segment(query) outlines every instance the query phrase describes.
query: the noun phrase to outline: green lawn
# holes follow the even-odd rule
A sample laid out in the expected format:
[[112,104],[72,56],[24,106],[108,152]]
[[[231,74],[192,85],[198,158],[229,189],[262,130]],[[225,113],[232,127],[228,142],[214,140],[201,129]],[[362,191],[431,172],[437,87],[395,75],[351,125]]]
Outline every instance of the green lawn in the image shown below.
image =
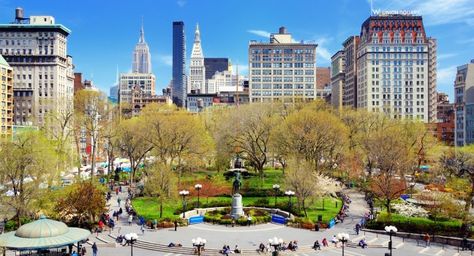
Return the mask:
[[[322,199],[307,202],[308,208],[308,218],[313,221],[316,220],[318,215],[323,215],[323,222],[327,222],[337,214],[341,206],[341,202],[339,199],[329,198],[325,198],[325,210],[322,209]],[[149,220],[155,219],[159,219],[159,204],[157,198],[147,197],[140,197],[132,200],[132,204],[138,213],[140,215]],[[249,206],[274,207],[274,197],[245,197],[245,194],[243,197],[243,206]],[[223,206],[230,206],[231,202],[231,197],[210,197],[208,198],[201,198],[200,202],[202,207]],[[182,209],[182,204],[181,200],[175,200],[177,201],[167,202],[163,205],[163,218],[174,218],[179,217],[173,213]],[[288,197],[278,197],[277,200],[279,209],[287,207],[288,201]],[[197,199],[194,198],[188,201],[188,209],[198,204],[197,203]],[[293,203],[296,207],[296,201],[293,197]],[[269,199],[266,203],[264,199]]]

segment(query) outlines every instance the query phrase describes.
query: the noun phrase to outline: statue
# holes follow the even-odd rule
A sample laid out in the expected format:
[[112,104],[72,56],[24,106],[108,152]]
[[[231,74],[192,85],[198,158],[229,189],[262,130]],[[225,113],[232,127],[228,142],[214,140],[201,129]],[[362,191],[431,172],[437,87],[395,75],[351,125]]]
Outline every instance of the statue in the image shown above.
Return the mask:
[[233,187],[232,192],[233,196],[234,194],[238,194],[240,192],[240,188],[242,185],[240,172],[236,172],[234,181],[233,182]]

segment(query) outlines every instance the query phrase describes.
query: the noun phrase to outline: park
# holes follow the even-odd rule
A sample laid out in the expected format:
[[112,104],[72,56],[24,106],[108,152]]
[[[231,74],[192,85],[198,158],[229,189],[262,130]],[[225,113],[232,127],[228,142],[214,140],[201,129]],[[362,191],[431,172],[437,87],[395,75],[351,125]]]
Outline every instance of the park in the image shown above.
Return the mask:
[[[474,193],[473,147],[453,149],[438,142],[423,123],[413,120],[395,120],[379,114],[347,109],[335,110],[321,101],[292,106],[275,104],[255,104],[231,108],[215,108],[196,115],[173,107],[150,104],[136,117],[125,119],[115,116],[113,108],[103,108],[101,116],[111,116],[98,125],[79,113],[76,117],[82,125],[58,125],[58,129],[29,131],[20,134],[13,140],[1,140],[0,155],[1,201],[3,222],[0,246],[7,256],[16,253],[34,255],[70,255],[95,252],[99,255],[189,255],[227,255],[235,252],[244,255],[270,254],[298,255],[468,255],[472,247],[472,197]],[[86,127],[96,136],[91,163],[82,164],[74,150],[75,131],[67,138],[57,134],[65,134],[61,127],[74,131]],[[100,101],[100,95],[83,95]],[[38,238],[36,245],[26,243]]]

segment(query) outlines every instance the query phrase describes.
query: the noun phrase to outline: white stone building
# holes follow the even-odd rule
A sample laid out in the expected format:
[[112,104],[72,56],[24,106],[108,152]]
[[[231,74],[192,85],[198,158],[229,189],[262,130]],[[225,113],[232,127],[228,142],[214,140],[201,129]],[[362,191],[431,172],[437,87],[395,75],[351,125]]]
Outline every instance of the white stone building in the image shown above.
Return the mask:
[[188,93],[193,93],[197,94],[202,93],[206,93],[205,67],[204,64],[204,56],[201,45],[201,41],[200,34],[199,25],[196,25],[195,37],[191,55],[190,64],[190,68],[188,89]]

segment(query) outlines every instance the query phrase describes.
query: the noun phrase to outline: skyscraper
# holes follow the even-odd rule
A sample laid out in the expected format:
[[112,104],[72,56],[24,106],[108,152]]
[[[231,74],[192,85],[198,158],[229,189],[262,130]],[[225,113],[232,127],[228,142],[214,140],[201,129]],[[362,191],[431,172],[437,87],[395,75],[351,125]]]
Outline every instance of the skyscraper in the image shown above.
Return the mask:
[[455,94],[455,146],[463,146],[474,143],[474,60],[470,60],[472,62],[458,67],[454,84]]
[[[426,35],[421,16],[406,14],[402,15],[385,14],[369,17],[362,25],[360,36],[360,44],[357,50],[357,107],[366,109],[372,112],[382,112],[394,118],[418,119],[426,123],[432,121],[433,116],[436,112],[436,96],[430,95],[436,92],[436,69],[435,65],[436,51],[434,41]],[[346,50],[346,60],[350,59]],[[346,72],[346,85],[348,73]]]
[[351,36],[345,40],[343,44],[345,57],[345,64],[344,71],[345,77],[343,91],[343,106],[357,107],[357,83],[358,85],[357,72],[358,68],[357,65],[357,52],[359,45],[360,40],[358,36]]
[[207,93],[206,87],[205,72],[204,60],[204,56],[201,45],[201,40],[200,36],[199,25],[196,25],[195,35],[194,42],[191,55],[190,65],[189,82],[189,86],[187,92],[190,93]]
[[336,108],[340,109],[343,105],[343,91],[345,80],[345,53],[342,49],[335,54],[331,58],[331,91],[332,89],[331,96],[331,105]]
[[204,58],[205,74],[205,78],[206,80],[210,79],[214,76],[216,72],[222,72],[228,70],[229,70],[230,63],[228,58]]
[[285,27],[281,27],[278,33],[271,34],[269,43],[250,41],[249,46],[249,92],[250,102],[270,102],[274,101],[287,102],[292,102],[313,100],[317,97],[316,78],[316,50],[317,44],[307,43],[295,43]]
[[13,71],[9,64],[5,60],[0,54],[0,138],[8,136],[12,134],[13,110]]
[[145,40],[145,39],[143,24],[140,30],[140,34],[139,41],[136,46],[133,53],[133,57],[132,72],[135,73],[143,73],[145,74],[152,73],[151,64],[151,57],[149,48]]
[[55,23],[54,16],[31,16],[27,18],[23,18],[23,9],[19,8],[16,11],[16,17],[13,23],[0,25],[0,52],[13,69],[14,77],[14,100],[15,104],[14,121],[15,125],[43,125],[47,114],[53,112],[66,112],[73,107],[74,79],[72,57],[68,55],[67,46],[67,38],[71,31],[63,25]]
[[185,103],[187,87],[186,89],[185,59],[186,57],[185,42],[184,21],[174,21],[173,24],[173,64],[172,81],[172,99],[173,103],[180,107],[186,107],[186,101]]

